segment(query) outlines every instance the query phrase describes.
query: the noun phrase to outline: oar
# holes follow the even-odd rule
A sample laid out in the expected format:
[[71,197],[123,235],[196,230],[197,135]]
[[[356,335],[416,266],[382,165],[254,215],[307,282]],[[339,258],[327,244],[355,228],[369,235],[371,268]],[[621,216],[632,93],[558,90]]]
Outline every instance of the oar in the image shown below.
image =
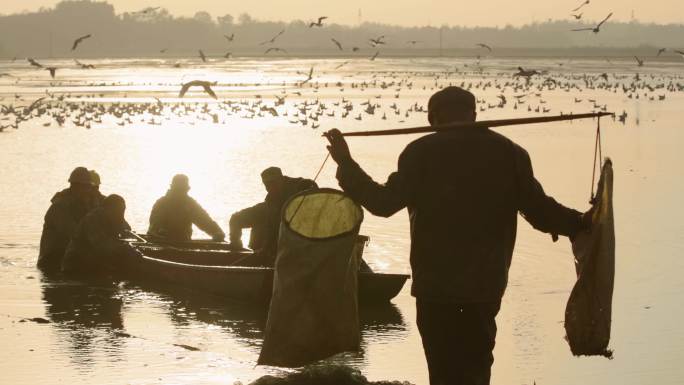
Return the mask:
[[147,240],[135,232],[129,230],[125,232],[127,233],[126,234],[130,235],[135,238],[140,242],[145,243],[147,243]]
[[342,136],[379,136],[408,134],[423,133],[454,130],[464,128],[486,128],[517,125],[532,124],[552,122],[594,118],[598,118],[609,115],[614,116],[615,113],[603,112],[597,113],[573,114],[564,115],[540,117],[493,120],[457,123],[434,126],[426,126],[407,128],[370,131],[362,131],[342,133]]

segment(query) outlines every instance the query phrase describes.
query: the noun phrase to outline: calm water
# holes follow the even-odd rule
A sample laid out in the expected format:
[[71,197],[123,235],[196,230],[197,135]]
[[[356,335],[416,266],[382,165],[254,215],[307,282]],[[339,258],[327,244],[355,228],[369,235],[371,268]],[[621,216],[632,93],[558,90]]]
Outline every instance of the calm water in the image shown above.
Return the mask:
[[[161,383],[179,384],[248,382],[264,374],[282,372],[276,368],[254,367],[263,336],[264,313],[258,309],[161,287],[141,287],[130,284],[87,286],[79,283],[46,280],[34,267],[44,213],[54,192],[64,188],[70,169],[80,165],[100,171],[104,193],[118,192],[128,200],[127,218],[135,230],[146,231],[148,215],[154,201],[164,193],[173,174],[182,172],[191,176],[192,194],[226,230],[231,212],[264,199],[259,173],[266,166],[279,165],[288,175],[313,177],[327,153],[320,130],[338,127],[344,131],[426,125],[426,114],[419,111],[437,87],[465,82],[481,100],[480,119],[536,115],[593,111],[596,104],[627,115],[626,125],[606,118],[602,121],[604,153],[614,160],[617,261],[612,338],[615,360],[573,357],[563,337],[563,309],[575,279],[569,241],[551,242],[550,237],[533,231],[522,219],[507,293],[497,321],[499,325],[492,384],[681,384],[683,376],[684,334],[680,325],[684,267],[684,207],[679,203],[684,191],[682,111],[684,92],[667,90],[667,84],[684,84],[684,63],[663,63],[639,69],[642,83],[654,88],[625,93],[600,88],[588,89],[584,77],[608,72],[610,84],[630,84],[637,72],[631,61],[534,60],[522,65],[551,72],[532,81],[529,88],[511,78],[517,60],[483,60],[483,72],[474,72],[475,61],[450,59],[353,61],[335,70],[342,60],[233,61],[203,64],[187,61],[179,69],[159,60],[95,60],[96,70],[59,69],[54,81],[45,70],[30,69],[25,62],[0,62],[0,90],[0,104],[26,106],[48,91],[79,107],[61,128],[45,115],[0,132],[0,219],[0,383],[138,384]],[[530,151],[536,174],[548,193],[567,205],[585,211],[590,191],[595,122],[591,121],[498,129]],[[358,367],[370,379],[396,379],[425,384],[427,372],[415,323],[414,299],[408,293],[409,282],[391,306],[363,310],[363,350],[330,360]],[[408,272],[408,217],[404,210],[388,220],[367,216],[361,232],[372,237],[365,259],[378,271]],[[412,137],[350,139],[353,156],[380,182],[395,168],[397,156]],[[89,129],[75,125],[97,116],[91,106],[121,103],[155,103],[158,96],[165,107],[158,116],[146,110],[121,117],[106,115]],[[195,79],[218,81],[219,103],[191,91],[180,108],[176,94],[180,83]],[[578,86],[569,90],[537,89],[547,77]],[[266,112],[259,118],[259,104],[271,107],[277,96],[287,96],[276,117]],[[326,164],[318,184],[336,188],[333,164]],[[301,88],[297,85],[313,65],[313,80]],[[18,322],[24,317],[44,317],[52,323]],[[69,61],[47,61],[43,64],[74,67]],[[516,110],[513,96],[525,94]],[[307,126],[298,122],[306,118],[297,109],[306,108]],[[14,119],[0,114],[0,126]],[[366,103],[376,106],[373,116],[366,111]],[[498,109],[500,93],[509,103]],[[344,104],[354,107],[343,119]],[[321,110],[318,123],[310,116]],[[198,347],[194,352],[177,345]]]

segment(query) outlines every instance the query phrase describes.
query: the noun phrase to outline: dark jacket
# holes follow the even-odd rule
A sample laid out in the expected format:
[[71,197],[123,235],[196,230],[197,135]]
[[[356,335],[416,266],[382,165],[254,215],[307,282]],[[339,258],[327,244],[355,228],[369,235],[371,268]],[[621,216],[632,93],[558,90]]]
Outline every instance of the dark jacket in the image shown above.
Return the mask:
[[313,180],[302,178],[293,178],[284,176],[284,184],[281,192],[277,194],[273,193],[268,193],[264,201],[254,206],[239,211],[231,216],[229,224],[230,230],[230,238],[231,244],[236,244],[241,245],[242,228],[252,228],[250,243],[250,248],[257,250],[263,250],[267,252],[274,252],[277,244],[278,232],[280,224],[280,213],[283,206],[291,197],[302,191],[318,187]]
[[98,207],[85,216],[79,224],[66,250],[62,263],[62,271],[69,274],[105,274],[117,272],[129,264],[139,254],[127,244],[119,240],[119,236],[126,228],[125,220],[117,224],[112,224],[106,217],[102,208]]
[[375,215],[389,217],[406,206],[409,212],[411,241],[410,260],[413,274],[412,295],[422,300],[442,302],[491,302],[500,300],[505,290],[516,236],[518,211],[536,229],[548,233],[573,236],[581,227],[581,213],[563,206],[547,195],[533,174],[530,158],[526,151],[505,137],[490,130],[479,128],[432,134],[420,138],[409,144],[399,157],[398,170],[390,175],[385,185],[376,184],[353,160],[338,167],[337,177],[342,188],[354,199]]
[[66,248],[80,221],[89,211],[93,206],[95,202],[87,203],[83,203],[76,199],[72,191],[68,188],[55,194],[51,200],[51,205],[47,211],[44,218],[44,224],[41,237],[39,255],[37,265],[41,270],[48,272],[59,271]]
[[223,238],[225,234],[218,224],[212,220],[208,213],[192,198],[186,194],[169,190],[166,195],[156,201],[150,214],[148,234],[163,237],[177,241],[189,241],[192,237],[192,226],[193,224],[206,233],[215,238]]

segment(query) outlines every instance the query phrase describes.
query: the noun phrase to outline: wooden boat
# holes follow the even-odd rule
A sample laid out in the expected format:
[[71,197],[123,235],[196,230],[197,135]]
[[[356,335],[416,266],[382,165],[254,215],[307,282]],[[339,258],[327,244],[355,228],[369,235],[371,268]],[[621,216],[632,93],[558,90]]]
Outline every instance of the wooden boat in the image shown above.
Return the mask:
[[[248,257],[253,255],[253,251],[232,251],[226,243],[202,241],[194,241],[178,243],[162,243],[148,236],[140,236],[140,239],[129,242],[143,254],[140,270],[136,275],[145,280],[152,279],[182,287],[244,302],[269,302],[272,290],[273,268],[245,266],[240,264]],[[388,302],[398,294],[409,276],[405,274],[391,274],[371,272],[359,272],[359,301],[363,303],[375,303]]]

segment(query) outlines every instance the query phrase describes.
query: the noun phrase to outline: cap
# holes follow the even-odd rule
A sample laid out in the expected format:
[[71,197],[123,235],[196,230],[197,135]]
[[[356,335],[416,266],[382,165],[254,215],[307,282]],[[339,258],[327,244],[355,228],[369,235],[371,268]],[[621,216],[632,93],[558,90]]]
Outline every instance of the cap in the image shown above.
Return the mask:
[[108,196],[103,200],[102,206],[106,208],[124,208],[124,210],[126,206],[124,198],[119,195],[115,194],[112,194]]
[[475,96],[470,92],[462,88],[455,86],[448,86],[433,94],[428,101],[428,110],[431,111],[445,110],[468,111],[474,111],[476,108],[476,103]]
[[95,186],[99,186],[101,183],[100,175],[94,170],[89,170],[89,172],[91,179],[91,183]]
[[71,173],[68,182],[73,183],[93,185],[91,175],[87,168],[83,167],[76,167]]
[[261,172],[261,176],[262,180],[264,183],[278,179],[283,177],[283,175],[281,169],[277,167],[270,167]]
[[189,181],[189,177],[184,174],[177,174],[172,178],[171,187],[173,189],[188,189],[190,188]]

